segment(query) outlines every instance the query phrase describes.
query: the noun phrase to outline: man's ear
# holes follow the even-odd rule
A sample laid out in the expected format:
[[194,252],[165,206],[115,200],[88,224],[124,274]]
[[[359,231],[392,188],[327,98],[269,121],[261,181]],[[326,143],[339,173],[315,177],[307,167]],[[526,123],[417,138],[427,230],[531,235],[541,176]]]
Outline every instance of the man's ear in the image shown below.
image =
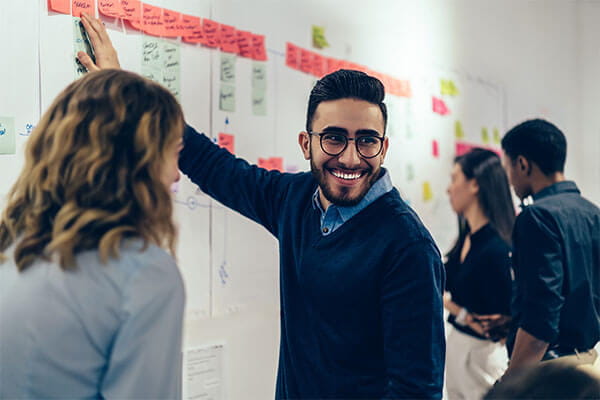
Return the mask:
[[520,155],[519,155],[517,159],[518,168],[522,171],[521,172],[528,176],[530,175],[532,170],[532,166],[529,160],[528,160],[524,157]]
[[309,160],[310,158],[310,135],[305,131],[303,131],[299,133],[298,138],[298,142],[299,144],[305,160]]

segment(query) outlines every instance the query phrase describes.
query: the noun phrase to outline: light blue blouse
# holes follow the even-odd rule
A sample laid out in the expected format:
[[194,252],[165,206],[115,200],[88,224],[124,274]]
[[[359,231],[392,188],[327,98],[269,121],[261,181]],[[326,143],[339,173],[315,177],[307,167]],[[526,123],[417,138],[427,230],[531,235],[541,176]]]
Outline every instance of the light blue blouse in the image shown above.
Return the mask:
[[130,241],[122,246],[119,259],[102,264],[97,251],[82,252],[76,257],[77,269],[64,271],[54,262],[39,261],[18,274],[11,251],[4,253],[11,258],[0,265],[0,398],[88,398],[139,399],[178,398],[180,394],[182,330],[185,293],[180,273],[172,257],[159,247],[150,244],[145,250],[139,241]]

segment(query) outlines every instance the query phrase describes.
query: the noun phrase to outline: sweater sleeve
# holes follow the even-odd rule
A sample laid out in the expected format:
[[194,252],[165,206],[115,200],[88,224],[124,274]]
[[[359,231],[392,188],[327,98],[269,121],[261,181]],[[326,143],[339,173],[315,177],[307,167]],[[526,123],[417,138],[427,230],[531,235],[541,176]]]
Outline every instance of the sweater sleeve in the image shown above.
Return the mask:
[[217,201],[262,225],[269,230],[272,234],[277,235],[277,223],[287,190],[287,186],[283,177],[291,174],[284,174],[277,171],[269,171],[236,157],[226,150],[221,148],[204,135],[197,132],[187,124],[184,134],[184,146],[179,159],[179,169],[206,193]]
[[381,299],[385,362],[387,385],[384,398],[442,398],[442,392],[445,358],[445,346],[442,297],[444,282],[444,269],[437,247],[429,240],[423,239],[398,250],[382,278],[382,292]]

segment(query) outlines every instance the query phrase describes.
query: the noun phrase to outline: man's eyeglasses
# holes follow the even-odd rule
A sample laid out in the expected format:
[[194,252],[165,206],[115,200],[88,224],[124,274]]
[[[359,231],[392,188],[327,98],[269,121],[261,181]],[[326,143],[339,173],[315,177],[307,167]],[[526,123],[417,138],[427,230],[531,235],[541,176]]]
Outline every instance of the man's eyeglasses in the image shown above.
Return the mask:
[[354,141],[358,152],[361,156],[368,159],[376,157],[382,151],[384,138],[379,136],[371,135],[362,135],[355,138],[349,138],[343,134],[335,132],[323,132],[319,133],[311,132],[307,132],[311,135],[320,137],[320,144],[322,151],[331,156],[338,156],[346,150],[349,141]]

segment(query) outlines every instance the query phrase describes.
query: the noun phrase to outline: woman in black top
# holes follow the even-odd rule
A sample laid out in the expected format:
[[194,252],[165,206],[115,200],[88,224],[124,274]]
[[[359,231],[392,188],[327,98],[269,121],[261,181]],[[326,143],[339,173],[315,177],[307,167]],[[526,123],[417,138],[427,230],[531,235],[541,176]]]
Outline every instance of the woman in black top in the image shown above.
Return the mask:
[[444,304],[449,313],[449,321],[453,327],[448,333],[446,364],[446,385],[449,399],[481,398],[506,369],[508,360],[505,348],[499,341],[504,338],[502,332],[494,331],[485,332],[477,320],[477,315],[488,315],[492,314],[509,315],[512,290],[510,263],[510,240],[515,214],[507,178],[498,156],[489,150],[475,149],[456,158],[451,177],[451,182],[447,190],[452,207],[459,217],[459,236],[454,246],[447,255],[447,291],[444,297]]

